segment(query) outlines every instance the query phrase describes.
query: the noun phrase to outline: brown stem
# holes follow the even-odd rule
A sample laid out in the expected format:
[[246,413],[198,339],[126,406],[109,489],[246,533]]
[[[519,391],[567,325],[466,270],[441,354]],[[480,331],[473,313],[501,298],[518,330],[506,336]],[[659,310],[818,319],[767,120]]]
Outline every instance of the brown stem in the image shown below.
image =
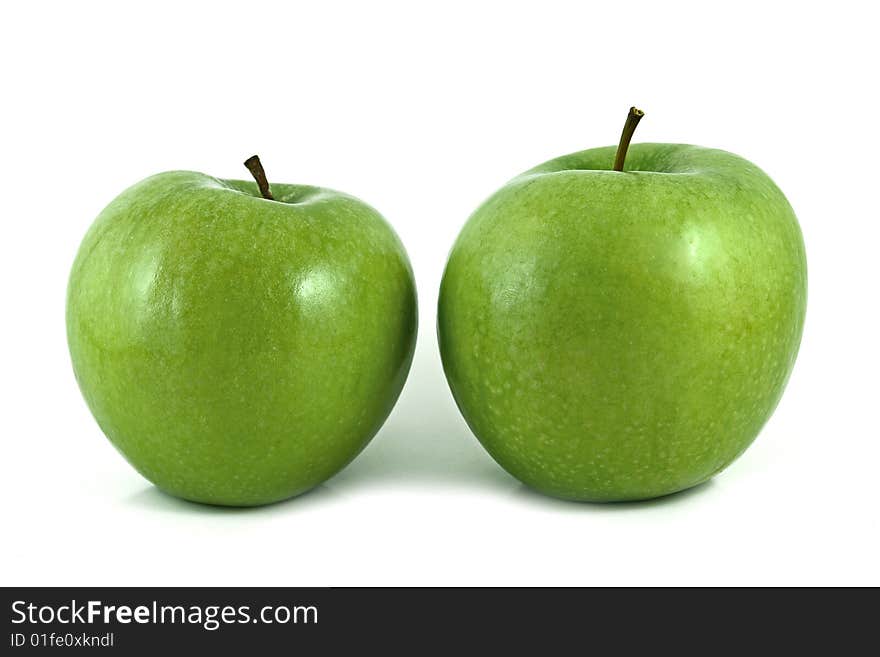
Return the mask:
[[263,198],[269,200],[275,200],[270,190],[269,184],[264,170],[258,155],[253,155],[243,163],[248,169],[256,181],[260,192]]
[[628,148],[634,132],[640,120],[644,115],[643,111],[634,107],[631,107],[628,114],[620,139],[613,166],[613,170],[618,171],[623,171],[624,164]]

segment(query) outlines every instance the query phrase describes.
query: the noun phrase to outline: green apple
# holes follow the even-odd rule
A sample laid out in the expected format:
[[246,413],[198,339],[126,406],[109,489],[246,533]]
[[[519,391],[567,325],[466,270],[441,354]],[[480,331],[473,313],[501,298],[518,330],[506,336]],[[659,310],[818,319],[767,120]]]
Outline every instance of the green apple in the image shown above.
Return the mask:
[[455,400],[472,431],[499,464],[527,485],[553,496],[582,501],[618,501],[651,498],[693,487],[724,469],[748,447],[776,407],[791,372],[800,342],[806,307],[806,262],[802,236],[791,206],[769,177],[752,163],[725,151],[678,144],[637,144],[626,150],[637,113],[617,148],[596,148],[553,159],[513,179],[484,203],[467,221],[449,256],[439,295],[438,330],[444,368]]
[[354,197],[313,186],[268,184],[257,160],[247,160],[259,183],[220,179],[181,170],[152,176],[123,192],[99,215],[85,237],[73,264],[67,295],[67,335],[76,379],[94,416],[109,440],[139,472],[165,492],[194,501],[223,505],[246,506],[269,503],[300,494],[328,479],[356,456],[379,429],[392,408],[408,374],[416,337],[416,297],[412,271],[402,244],[381,215]]

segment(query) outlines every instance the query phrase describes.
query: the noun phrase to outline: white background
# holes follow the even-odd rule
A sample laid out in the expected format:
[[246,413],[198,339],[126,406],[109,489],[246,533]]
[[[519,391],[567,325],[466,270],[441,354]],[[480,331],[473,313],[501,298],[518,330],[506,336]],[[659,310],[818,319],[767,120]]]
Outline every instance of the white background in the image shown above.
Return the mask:
[[[0,584],[303,585],[880,584],[878,526],[878,337],[877,82],[878,46],[868,3],[496,2],[225,3],[7,2],[0,11],[2,247],[2,359]],[[687,142],[735,151],[762,166],[787,194],[803,225],[810,270],[809,308],[801,353],[783,402],[752,448],[716,480],[684,494],[638,505],[584,505],[547,499],[520,486],[486,455],[460,419],[442,376],[434,331],[437,289],[448,248],[477,203],[518,172],[566,152],[615,143],[631,103],[647,111],[635,141]],[[248,177],[240,162],[258,151],[272,180],[329,186],[357,195],[383,212],[409,249],[420,291],[420,343],[406,389],[384,428],[357,461],[325,485],[298,499],[256,510],[224,510],[177,501],[158,492],[130,468],[103,437],[80,396],[69,364],[64,327],[65,281],[79,242],[98,211],[126,186],[163,169],[191,169],[222,177]]]

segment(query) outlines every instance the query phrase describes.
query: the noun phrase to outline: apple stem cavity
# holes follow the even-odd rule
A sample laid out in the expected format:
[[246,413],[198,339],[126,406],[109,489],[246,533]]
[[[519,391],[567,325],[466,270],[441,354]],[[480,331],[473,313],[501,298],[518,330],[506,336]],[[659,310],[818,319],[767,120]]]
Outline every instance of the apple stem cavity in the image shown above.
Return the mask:
[[253,155],[247,159],[244,163],[256,181],[260,192],[263,198],[269,200],[274,200],[265,172],[258,155]]
[[613,170],[622,172],[624,168],[624,164],[628,148],[636,127],[641,119],[645,115],[643,111],[632,106],[629,110],[627,117],[620,139],[613,166]]

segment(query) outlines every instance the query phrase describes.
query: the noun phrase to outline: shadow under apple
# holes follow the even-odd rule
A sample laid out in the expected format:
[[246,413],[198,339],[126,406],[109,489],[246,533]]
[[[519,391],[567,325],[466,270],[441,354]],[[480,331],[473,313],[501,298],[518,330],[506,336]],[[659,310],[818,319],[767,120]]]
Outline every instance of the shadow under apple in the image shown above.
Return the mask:
[[223,515],[252,514],[265,514],[274,513],[289,505],[302,509],[330,503],[342,495],[323,484],[298,496],[266,505],[249,507],[237,507],[206,504],[182,499],[164,492],[156,486],[150,485],[128,497],[125,502],[131,506],[147,510],[168,513],[193,514],[202,515],[208,514]]
[[513,496],[521,502],[554,510],[570,512],[595,512],[616,513],[638,511],[653,509],[692,502],[710,492],[718,486],[713,478],[687,489],[659,497],[643,500],[608,502],[584,502],[553,497],[544,494],[524,485],[519,486]]

